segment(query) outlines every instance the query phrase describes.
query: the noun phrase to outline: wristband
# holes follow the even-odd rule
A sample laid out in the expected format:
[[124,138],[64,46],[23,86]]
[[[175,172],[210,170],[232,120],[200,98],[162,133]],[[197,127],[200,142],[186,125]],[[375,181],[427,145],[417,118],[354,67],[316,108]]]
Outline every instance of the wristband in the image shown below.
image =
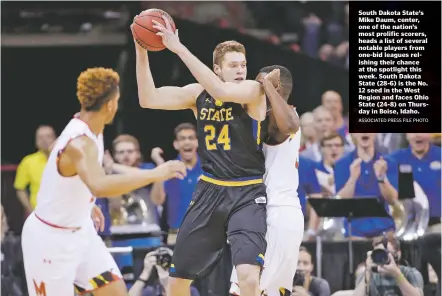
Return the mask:
[[398,282],[401,282],[407,279],[405,277],[401,272],[397,278],[396,278]]
[[307,232],[308,235],[312,236],[316,236],[317,233],[316,232],[314,229],[308,229]]
[[377,180],[378,183],[384,183],[385,182],[385,178],[383,175],[382,177],[378,177]]
[[136,280],[139,281],[140,281],[144,283],[145,284],[147,284],[147,280],[143,279],[140,277]]

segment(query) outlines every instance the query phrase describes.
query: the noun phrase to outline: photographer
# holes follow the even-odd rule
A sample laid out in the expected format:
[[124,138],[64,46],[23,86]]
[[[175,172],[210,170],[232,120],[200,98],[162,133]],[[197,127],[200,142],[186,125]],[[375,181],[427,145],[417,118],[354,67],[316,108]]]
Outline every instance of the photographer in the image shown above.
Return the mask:
[[298,262],[297,271],[293,283],[293,289],[292,296],[330,296],[330,288],[328,282],[324,279],[312,276],[311,274],[313,270],[314,266],[312,262],[312,257],[309,251],[305,247],[301,246],[299,250]]
[[411,296],[419,296],[423,295],[423,278],[419,271],[414,268],[407,266],[399,265],[400,258],[401,254],[400,249],[400,242],[392,235],[388,237],[386,236],[379,238],[373,239],[373,251],[369,251],[367,254],[365,273],[360,276],[357,281],[357,286],[354,293],[355,296],[361,296],[365,295],[374,296],[382,296],[387,295],[392,296],[396,295]]
[[[150,252],[145,256],[144,263],[144,268],[139,277],[129,291],[129,296],[166,296],[166,288],[168,283],[169,269],[173,252],[170,248],[160,247],[154,251]],[[190,296],[200,296],[195,287],[190,287]],[[155,267],[156,273],[154,270]]]

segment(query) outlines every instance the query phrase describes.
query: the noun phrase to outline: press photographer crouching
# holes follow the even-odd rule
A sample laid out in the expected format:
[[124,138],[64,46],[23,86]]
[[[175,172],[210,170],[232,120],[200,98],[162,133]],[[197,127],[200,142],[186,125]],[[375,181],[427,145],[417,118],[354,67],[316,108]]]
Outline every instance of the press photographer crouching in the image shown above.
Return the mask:
[[373,240],[373,250],[367,253],[366,266],[365,273],[360,276],[357,280],[357,285],[353,296],[362,296],[366,295],[373,296],[397,296],[419,296],[423,295],[423,279],[421,273],[415,268],[408,266],[400,265],[401,255],[399,240],[393,235],[384,236]]
[[[169,273],[173,252],[171,249],[164,247],[160,247],[154,251],[150,252],[145,256],[144,263],[144,268],[139,277],[129,291],[129,296],[166,296],[166,289],[168,282]],[[199,296],[198,291],[191,285],[190,292],[190,296]]]
[[299,250],[299,255],[298,260],[297,271],[293,283],[293,289],[292,296],[330,296],[330,288],[328,282],[324,279],[316,277],[311,274],[313,270],[314,266],[312,261],[312,257],[309,251],[305,247],[301,246]]

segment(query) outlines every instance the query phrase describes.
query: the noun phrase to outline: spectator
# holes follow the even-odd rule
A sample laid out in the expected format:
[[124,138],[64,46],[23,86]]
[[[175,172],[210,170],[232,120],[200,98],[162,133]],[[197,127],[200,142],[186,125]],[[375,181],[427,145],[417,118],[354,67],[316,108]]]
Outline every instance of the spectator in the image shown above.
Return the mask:
[[305,151],[303,150],[309,149],[309,147],[315,143],[316,143],[317,139],[316,131],[314,127],[314,120],[313,113],[309,112],[308,112],[301,114],[300,121],[302,133],[301,140],[301,145],[300,152]]
[[431,136],[431,141],[434,145],[441,146],[441,141],[442,133],[432,133]]
[[[328,197],[335,196],[336,192],[334,182],[334,172],[333,168],[337,160],[338,160],[342,157],[344,150],[344,141],[340,135],[336,133],[331,133],[321,139],[320,144],[321,147],[322,161],[317,163],[315,171],[317,179],[321,187],[322,193],[323,196]],[[342,236],[343,219],[338,218],[334,218],[335,223],[333,225],[334,237],[338,236]],[[320,221],[313,209],[310,218],[311,227],[317,231]],[[328,231],[332,230],[330,227]]]
[[[152,193],[152,198],[156,204],[160,205],[167,201],[166,209],[166,213],[169,227],[168,244],[174,244],[178,230],[182,222],[185,213],[190,203],[196,185],[202,172],[201,165],[197,153],[198,142],[197,137],[196,130],[193,124],[189,123],[182,123],[175,128],[175,139],[173,145],[179,154],[177,159],[183,161],[187,166],[187,175],[183,180],[177,179],[172,179],[165,182],[158,182],[153,185]],[[154,148],[152,152],[152,159],[157,166],[165,161],[161,156],[162,152],[160,148]]]
[[399,164],[400,168],[404,166],[411,166],[413,171],[413,177],[415,182],[421,187],[428,199],[429,203],[430,213],[429,230],[440,233],[441,229],[441,152],[441,148],[430,143],[431,138],[431,134],[425,133],[408,133],[406,136],[409,143],[410,144],[408,148],[401,149],[390,155]]
[[342,98],[341,98],[340,94],[335,91],[327,91],[323,93],[321,98],[322,102],[322,106],[328,110],[329,110],[333,117],[335,125],[336,132],[345,140],[345,144],[351,146],[351,148],[355,148],[354,147],[349,131],[348,127],[344,119],[343,112]]
[[347,59],[349,52],[349,43],[348,41],[344,41],[335,48],[334,55],[334,60],[333,60],[335,64],[346,67]]
[[21,248],[21,242],[20,238],[15,236],[11,233],[8,233],[8,227],[7,218],[4,212],[3,206],[1,206],[1,213],[0,217],[1,225],[1,294],[3,295],[22,296],[27,295],[23,259]]
[[318,162],[317,167],[316,173],[317,177],[322,189],[322,194],[330,196],[336,194],[334,183],[334,179],[333,175],[334,171],[333,168],[337,160],[338,160],[343,156],[344,150],[344,140],[339,134],[335,133],[331,133],[321,139],[320,144],[321,147],[322,161]]
[[[170,264],[173,252],[170,248],[160,248],[147,254],[144,260],[144,267],[139,277],[129,291],[129,296],[166,296],[166,289],[168,282]],[[190,290],[190,296],[199,296],[197,289],[191,285]],[[154,268],[157,272],[155,274]]]
[[322,20],[314,14],[311,13],[303,19],[302,22],[304,26],[304,33],[303,39],[301,43],[302,50],[308,55],[312,57],[318,57],[319,48],[321,43],[321,34]]
[[387,154],[391,153],[401,148],[404,136],[402,133],[378,133],[376,139],[376,150],[380,152],[380,153]]
[[388,251],[389,264],[376,264],[372,259],[371,255],[373,251],[369,251],[367,254],[365,273],[358,278],[356,288],[353,295],[358,296],[368,295],[371,296],[396,295],[419,296],[423,295],[423,279],[421,274],[417,269],[399,264],[401,256],[400,243],[393,235],[373,239],[373,250],[382,249]]
[[[101,210],[105,220],[104,229],[102,232],[99,228],[98,233],[102,238],[105,242],[107,246],[111,247],[111,240],[110,242],[111,236],[111,230],[112,220],[110,215],[109,200],[106,198],[96,198],[95,202],[96,204]],[[108,157],[112,158],[111,157],[110,154]]]
[[[299,253],[297,269],[297,276],[295,276],[292,296],[330,296],[330,288],[328,282],[324,279],[313,276],[312,273],[314,266],[312,260],[312,255],[305,247],[301,246],[299,250]],[[301,280],[298,279],[301,278]]]
[[[353,135],[356,142],[356,149],[336,162],[334,169],[335,183],[337,195],[343,198],[374,197],[384,204],[387,212],[389,212],[388,204],[395,204],[398,198],[398,194],[397,190],[398,182],[397,164],[388,157],[384,157],[379,152],[375,151],[375,133],[358,133]],[[352,222],[352,235],[356,237],[373,237],[379,235],[385,231],[394,230],[394,223],[391,217],[387,218],[377,218],[376,217],[355,219]],[[347,224],[345,220],[346,235],[348,235]]]
[[[125,173],[130,171],[134,168],[145,169],[150,169],[154,167],[151,164],[142,162],[142,157],[140,151],[140,146],[138,140],[131,135],[123,134],[117,137],[113,142],[113,150],[114,160],[109,155],[105,156],[105,167],[108,172],[117,173]],[[155,205],[151,198],[151,186],[147,186],[136,190],[131,193],[136,199],[142,199],[146,205],[148,214],[144,223],[159,224],[159,216]],[[110,201],[109,207],[113,210],[119,210],[121,206],[121,199],[113,198],[107,201]]]
[[334,120],[331,114],[327,109],[322,106],[318,106],[320,107],[315,108],[313,112],[314,125],[317,137],[315,142],[311,143],[306,149],[301,152],[301,155],[312,160],[316,162],[320,161],[322,157],[320,152],[319,141],[323,136],[334,132]]
[[[48,159],[50,148],[56,137],[54,129],[50,126],[46,125],[42,125],[36,129],[36,144],[38,151],[34,153],[30,154],[23,158],[18,167],[14,184],[14,187],[17,192],[17,196],[25,211],[26,215],[29,215],[35,207],[37,202],[37,195],[40,185],[41,178]],[[28,186],[30,194],[27,192]]]
[[300,156],[299,159],[298,169],[299,171],[299,177],[298,196],[305,218],[308,218],[308,223],[305,223],[307,230],[305,234],[305,239],[312,239],[316,234],[317,225],[318,219],[316,214],[312,208],[308,206],[307,201],[307,197],[321,197],[321,188],[319,184],[318,180],[315,174],[316,163],[310,159]]
[[334,49],[332,45],[328,44],[323,44],[319,50],[319,59],[323,61],[328,61],[331,59]]

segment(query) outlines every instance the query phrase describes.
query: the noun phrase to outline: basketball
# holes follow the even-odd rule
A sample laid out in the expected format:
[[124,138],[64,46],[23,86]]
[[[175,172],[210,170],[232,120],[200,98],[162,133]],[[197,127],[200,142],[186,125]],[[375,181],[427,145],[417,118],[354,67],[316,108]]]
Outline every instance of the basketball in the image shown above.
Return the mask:
[[158,9],[149,9],[144,11],[134,19],[134,22],[132,28],[132,33],[135,40],[141,46],[146,49],[150,51],[160,51],[166,48],[163,43],[161,36],[155,35],[158,31],[157,29],[153,28],[154,24],[152,21],[154,20],[165,26],[166,26],[162,16],[166,16],[169,20],[171,24],[173,31],[177,30],[176,29],[175,24],[173,20],[169,14],[162,10]]

